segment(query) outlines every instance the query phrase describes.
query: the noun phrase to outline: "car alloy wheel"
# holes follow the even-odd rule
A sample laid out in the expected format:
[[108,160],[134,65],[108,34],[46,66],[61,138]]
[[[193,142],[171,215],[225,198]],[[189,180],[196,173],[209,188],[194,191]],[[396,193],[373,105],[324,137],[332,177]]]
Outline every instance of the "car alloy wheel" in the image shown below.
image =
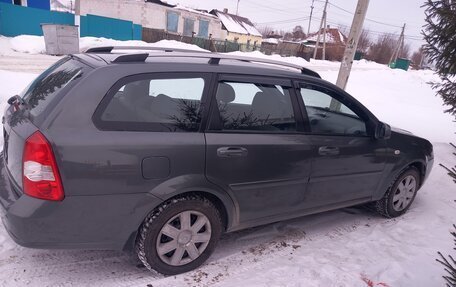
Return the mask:
[[198,258],[205,250],[211,238],[211,225],[209,219],[203,214],[197,211],[192,210],[188,211],[183,211],[172,218],[162,227],[158,236],[156,246],[158,255],[163,262],[172,266],[179,266],[187,264]]

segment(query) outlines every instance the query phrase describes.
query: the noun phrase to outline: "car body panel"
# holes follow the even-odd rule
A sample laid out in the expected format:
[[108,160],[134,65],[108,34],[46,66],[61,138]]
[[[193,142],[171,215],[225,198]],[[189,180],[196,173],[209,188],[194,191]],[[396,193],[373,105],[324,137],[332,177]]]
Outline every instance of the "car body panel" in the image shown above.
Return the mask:
[[[310,140],[313,151],[312,171],[310,179],[307,202],[309,207],[316,207],[327,204],[332,204],[352,200],[363,199],[367,201],[371,200],[372,195],[372,191],[377,189],[379,183],[379,179],[383,172],[385,165],[385,145],[383,141],[379,141],[369,137],[314,135],[309,135]],[[318,153],[319,148],[327,146],[338,148],[338,155],[322,155]]]
[[[284,213],[294,212],[302,208],[306,194],[307,184],[309,179],[311,162],[310,147],[305,136],[297,134],[247,134],[225,133],[208,133],[206,135],[207,147],[206,156],[207,160],[206,167],[206,175],[210,181],[233,194],[234,198],[238,203],[241,223]],[[217,149],[231,146],[244,148],[249,152],[245,157],[220,157],[217,153]]]

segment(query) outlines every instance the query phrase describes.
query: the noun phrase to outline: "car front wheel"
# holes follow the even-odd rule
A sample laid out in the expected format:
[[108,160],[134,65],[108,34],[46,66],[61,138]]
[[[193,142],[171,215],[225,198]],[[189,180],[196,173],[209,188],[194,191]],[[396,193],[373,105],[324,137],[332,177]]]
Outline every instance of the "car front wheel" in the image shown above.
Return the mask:
[[408,210],[416,196],[418,190],[420,186],[420,175],[417,169],[413,167],[410,167],[401,174],[393,183],[388,190],[383,198],[375,203],[376,210],[382,215],[386,217],[391,218],[399,216],[403,214]]
[[153,269],[165,275],[174,275],[192,270],[204,263],[214,250],[222,231],[222,225],[219,213],[215,206],[208,200],[202,197],[191,195],[188,196],[169,200],[156,209],[146,218],[141,227],[136,245],[136,250],[139,258],[148,269]]

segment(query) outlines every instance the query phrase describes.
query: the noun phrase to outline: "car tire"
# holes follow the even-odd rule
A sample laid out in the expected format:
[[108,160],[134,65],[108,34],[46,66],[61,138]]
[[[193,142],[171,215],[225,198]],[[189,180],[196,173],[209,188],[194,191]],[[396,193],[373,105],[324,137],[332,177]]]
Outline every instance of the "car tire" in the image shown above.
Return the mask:
[[206,261],[214,250],[222,232],[222,222],[219,212],[212,202],[205,198],[195,195],[189,195],[183,197],[171,199],[167,201],[151,212],[141,225],[136,243],[136,252],[139,258],[146,267],[150,270],[154,270],[165,275],[174,275],[190,271],[198,267]]
[[383,216],[388,218],[392,218],[400,216],[408,210],[412,203],[416,195],[421,183],[419,171],[413,167],[409,167],[396,178],[388,189],[384,196],[381,200],[375,202],[375,208],[377,212]]

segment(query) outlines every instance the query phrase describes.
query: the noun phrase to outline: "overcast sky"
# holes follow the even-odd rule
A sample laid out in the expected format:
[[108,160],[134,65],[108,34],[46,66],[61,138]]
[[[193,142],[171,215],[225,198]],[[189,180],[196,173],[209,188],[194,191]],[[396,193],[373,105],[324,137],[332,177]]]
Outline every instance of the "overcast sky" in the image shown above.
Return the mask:
[[[400,34],[401,26],[406,22],[405,36],[406,34],[406,42],[412,46],[412,50],[416,50],[424,43],[420,32],[424,23],[424,9],[419,7],[423,4],[424,0],[370,0],[367,16],[364,26],[370,30],[374,39],[379,33],[388,32]],[[290,30],[297,25],[301,25],[306,33],[309,22],[310,7],[313,0],[240,0],[239,5],[239,15],[249,18],[253,22],[259,27],[267,25],[280,30]],[[353,18],[352,12],[355,11],[357,0],[330,0],[327,12],[327,21],[329,25],[334,26],[342,25],[348,27],[350,26]],[[219,0],[215,1],[205,0],[169,0],[166,2],[174,4],[178,3],[189,7],[210,10],[228,8],[229,12],[235,14],[236,10],[237,0]],[[311,31],[317,31],[322,15],[324,4],[324,0],[315,0],[312,20]]]

